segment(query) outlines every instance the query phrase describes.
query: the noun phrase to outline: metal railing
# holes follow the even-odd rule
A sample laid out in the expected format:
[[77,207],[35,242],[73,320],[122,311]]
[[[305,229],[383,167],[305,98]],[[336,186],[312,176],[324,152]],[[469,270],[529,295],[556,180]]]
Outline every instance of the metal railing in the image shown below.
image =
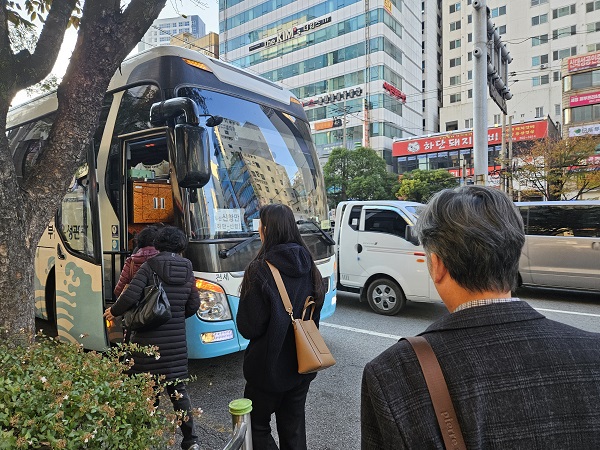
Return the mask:
[[252,409],[252,402],[248,399],[243,398],[234,400],[229,403],[229,410],[232,417],[232,422],[233,430],[232,437],[223,449],[224,450],[253,450],[252,442],[251,427],[250,413]]

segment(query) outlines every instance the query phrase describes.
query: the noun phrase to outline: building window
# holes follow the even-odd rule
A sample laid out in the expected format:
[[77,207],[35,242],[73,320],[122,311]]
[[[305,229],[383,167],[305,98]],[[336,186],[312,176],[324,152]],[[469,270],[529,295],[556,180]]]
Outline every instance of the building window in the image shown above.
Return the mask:
[[594,1],[586,3],[586,12],[591,12],[595,10],[599,10],[600,8],[600,0],[595,0],[597,1]]
[[559,71],[554,71],[553,74],[553,81],[555,81],[556,82],[561,80],[561,72]]
[[458,75],[450,77],[449,82],[450,86],[452,86],[457,85],[461,83],[461,75]]
[[549,61],[549,55],[547,54],[543,55],[541,55],[532,57],[532,66],[538,66],[542,64],[547,64]]
[[543,75],[541,76],[537,76],[532,78],[532,85],[534,86],[538,86],[546,84],[549,84],[549,75]]
[[553,16],[553,20],[554,19],[572,14],[575,14],[576,10],[576,4],[572,4],[572,5],[562,7],[555,9],[554,8],[552,12]]
[[541,25],[539,24],[547,23],[548,19],[548,14],[540,14],[542,15],[535,16],[531,18],[531,20],[532,26]]
[[468,80],[472,80],[473,76],[473,70],[468,70],[467,74],[467,78]]
[[597,44],[593,44],[587,45],[587,52],[592,52],[600,50],[600,43],[595,43]]
[[536,107],[535,110],[535,116],[536,118],[540,118],[544,116],[543,107]]
[[472,15],[470,14],[467,16],[468,24],[472,23]]
[[450,31],[453,31],[461,29],[461,21],[459,20],[460,21],[451,22],[450,25]]
[[502,6],[495,8],[491,9],[491,16],[492,18],[507,14],[506,13],[506,6]]
[[468,89],[467,94],[467,95],[469,99],[473,97],[473,89]]
[[452,121],[450,122],[446,122],[446,131],[456,131],[458,128],[458,122],[456,121]]
[[586,106],[571,108],[571,114],[572,120],[570,121],[576,123],[581,122],[588,122],[600,119],[600,109],[599,105],[586,105]]
[[455,58],[451,58],[449,63],[451,68],[453,67],[460,66],[461,64],[461,57],[457,57]]
[[493,123],[496,125],[500,123],[501,119],[501,115],[499,114],[494,114],[493,117]]
[[461,93],[450,94],[450,103],[454,103],[462,101],[461,100]]
[[451,4],[449,7],[449,12],[452,13],[459,11],[460,11],[461,7],[461,3],[459,2],[457,3]]
[[576,55],[577,53],[577,48],[576,46],[556,51],[553,52],[553,59],[554,61]]
[[506,34],[506,25],[502,25],[497,28],[499,34],[502,35]]
[[548,41],[548,34],[542,34],[544,35],[534,36],[531,38],[532,46],[536,46],[547,43]]
[[555,104],[555,115],[557,116],[561,116],[561,104]]
[[548,0],[531,0],[531,6],[537,6],[539,5],[548,3]]
[[465,128],[473,128],[473,118],[470,118],[465,120]]
[[472,52],[468,52],[467,57],[468,55],[468,61],[472,61]]
[[462,47],[461,46],[461,39],[457,39],[455,40],[451,40],[449,44],[450,50],[458,48]]
[[563,37],[571,36],[576,34],[576,27],[574,24],[573,26],[561,28],[556,30],[553,30],[553,40],[559,39]]
[[472,42],[473,35],[472,33],[468,33],[468,41],[469,43]]
[[591,23],[587,24],[587,31],[590,33],[600,31],[600,22],[594,22],[596,23]]

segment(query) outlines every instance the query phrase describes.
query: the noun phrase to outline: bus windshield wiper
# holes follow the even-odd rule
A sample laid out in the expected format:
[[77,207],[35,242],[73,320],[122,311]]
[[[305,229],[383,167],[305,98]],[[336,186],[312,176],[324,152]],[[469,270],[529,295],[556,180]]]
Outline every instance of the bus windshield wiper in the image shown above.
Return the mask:
[[248,238],[236,244],[232,247],[228,249],[223,249],[219,250],[219,254],[220,258],[225,259],[233,255],[250,244],[259,238],[259,234],[254,234]]
[[319,227],[315,222],[311,221],[308,221],[300,220],[296,222],[299,225],[312,225],[315,229],[319,231],[322,236],[323,236],[326,243],[331,246],[331,245],[335,245],[335,241],[333,240],[331,236],[324,232],[321,227]]

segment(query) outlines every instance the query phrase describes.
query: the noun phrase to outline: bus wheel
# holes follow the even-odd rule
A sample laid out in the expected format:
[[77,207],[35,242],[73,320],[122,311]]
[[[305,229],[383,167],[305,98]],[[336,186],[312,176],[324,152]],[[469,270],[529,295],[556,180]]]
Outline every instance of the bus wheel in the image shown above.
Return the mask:
[[398,284],[392,280],[387,278],[380,278],[370,282],[367,292],[367,299],[370,306],[375,312],[384,315],[395,315],[404,307],[406,300],[402,290]]

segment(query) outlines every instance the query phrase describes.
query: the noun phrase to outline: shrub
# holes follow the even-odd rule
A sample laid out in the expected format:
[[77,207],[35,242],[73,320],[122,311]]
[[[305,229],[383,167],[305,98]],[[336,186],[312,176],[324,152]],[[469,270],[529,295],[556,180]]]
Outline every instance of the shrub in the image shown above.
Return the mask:
[[[155,390],[159,387],[150,374],[129,376],[125,373],[131,363],[123,363],[125,351],[142,351],[135,346],[113,348],[106,353],[85,352],[79,345],[60,343],[56,340],[38,335],[36,341],[26,346],[14,347],[0,343],[0,449],[134,449],[164,448],[173,443],[177,420],[174,414],[168,415],[161,409],[154,408]],[[154,348],[142,350],[159,358]]]

